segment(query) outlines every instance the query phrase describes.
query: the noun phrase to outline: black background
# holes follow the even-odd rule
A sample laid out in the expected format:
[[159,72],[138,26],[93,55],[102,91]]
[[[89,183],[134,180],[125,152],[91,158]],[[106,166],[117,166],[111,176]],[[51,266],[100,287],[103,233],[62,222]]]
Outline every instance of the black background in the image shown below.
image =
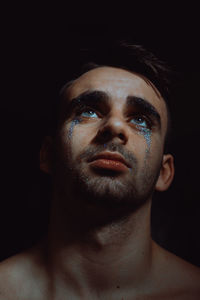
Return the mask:
[[[125,14],[119,10],[117,15],[114,7],[105,17],[98,9],[87,17],[80,9],[69,8],[65,11],[59,10],[55,12],[52,5],[50,14],[49,8],[21,7],[6,8],[2,29],[1,43],[3,48],[2,61],[2,85],[1,112],[2,126],[1,147],[3,151],[2,157],[2,177],[0,223],[0,234],[1,238],[0,259],[3,259],[35,243],[45,231],[47,226],[50,189],[48,176],[41,173],[39,169],[39,151],[45,131],[51,104],[57,95],[59,89],[65,81],[65,61],[70,37],[84,38],[86,36],[92,38],[104,35],[121,38],[130,37],[134,43],[141,43],[162,59],[168,62],[177,73],[179,80],[173,91],[173,135],[172,152],[175,157],[176,172],[174,182],[167,192],[156,195],[153,203],[152,234],[156,241],[169,250],[196,265],[200,266],[199,217],[200,204],[199,177],[200,162],[199,153],[199,100],[200,75],[199,40],[199,23],[193,6],[187,7],[167,7],[163,4],[159,11],[146,7],[142,10],[132,9],[132,13]],[[115,18],[111,19],[114,14]]]

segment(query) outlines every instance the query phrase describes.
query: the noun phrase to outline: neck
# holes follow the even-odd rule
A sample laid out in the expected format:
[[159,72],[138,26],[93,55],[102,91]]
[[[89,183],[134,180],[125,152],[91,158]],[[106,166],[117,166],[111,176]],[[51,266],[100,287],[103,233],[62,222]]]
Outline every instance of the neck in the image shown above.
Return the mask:
[[[150,217],[151,201],[148,202],[126,218],[112,222],[106,223],[100,226],[88,226],[89,222],[85,227],[81,216],[85,215],[82,209],[79,210],[80,215],[76,216],[69,214],[63,218],[60,216],[60,212],[56,212],[56,207],[52,211],[54,212],[52,216],[48,239],[48,250],[49,262],[52,274],[56,277],[58,281],[64,278],[70,278],[70,289],[72,288],[86,294],[92,291],[95,293],[122,288],[126,289],[144,285],[148,277],[151,268],[152,258],[152,243],[150,231]],[[65,283],[67,289],[67,280]]]

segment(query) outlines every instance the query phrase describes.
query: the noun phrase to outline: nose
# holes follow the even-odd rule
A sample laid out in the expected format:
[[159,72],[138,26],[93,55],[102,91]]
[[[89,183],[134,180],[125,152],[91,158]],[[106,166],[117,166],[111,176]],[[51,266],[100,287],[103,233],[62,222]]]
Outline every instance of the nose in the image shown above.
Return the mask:
[[102,142],[107,142],[111,140],[114,140],[121,143],[122,144],[126,144],[128,140],[128,131],[124,120],[122,120],[122,118],[115,116],[111,116],[104,120],[104,121],[98,131],[96,138]]

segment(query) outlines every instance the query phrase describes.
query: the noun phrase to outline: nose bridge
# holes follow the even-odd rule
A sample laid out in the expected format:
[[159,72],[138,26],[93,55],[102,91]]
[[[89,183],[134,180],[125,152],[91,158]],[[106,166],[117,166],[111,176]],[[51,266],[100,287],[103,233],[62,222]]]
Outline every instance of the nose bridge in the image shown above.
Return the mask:
[[124,125],[124,121],[121,115],[121,113],[122,112],[116,111],[114,112],[108,116],[107,120],[106,121],[107,126],[109,126],[111,127],[115,130],[120,130],[118,131],[122,130],[122,129]]
[[108,137],[112,138],[117,137],[124,142],[126,142],[128,139],[128,135],[126,126],[126,122],[121,111],[118,109],[119,110],[112,111],[106,118],[102,124],[102,126],[100,129],[99,134],[108,138]]

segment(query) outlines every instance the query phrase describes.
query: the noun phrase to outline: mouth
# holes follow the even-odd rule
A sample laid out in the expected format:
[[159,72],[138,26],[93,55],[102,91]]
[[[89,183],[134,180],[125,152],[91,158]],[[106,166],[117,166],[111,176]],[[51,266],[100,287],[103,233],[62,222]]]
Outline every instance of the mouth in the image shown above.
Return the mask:
[[130,167],[130,166],[123,157],[119,154],[111,152],[104,152],[94,156],[93,158],[89,160],[90,166],[94,168],[95,169],[108,170],[122,172],[126,172]]

